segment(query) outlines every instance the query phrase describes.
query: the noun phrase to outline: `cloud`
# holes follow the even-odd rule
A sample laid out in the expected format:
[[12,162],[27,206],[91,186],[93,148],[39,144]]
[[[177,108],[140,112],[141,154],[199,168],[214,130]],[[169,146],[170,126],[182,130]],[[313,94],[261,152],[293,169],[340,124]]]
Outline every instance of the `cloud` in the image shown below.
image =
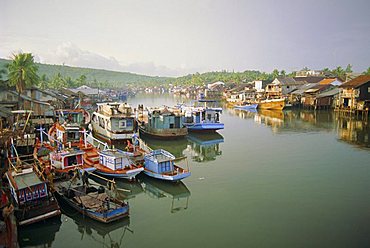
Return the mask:
[[84,67],[110,70],[128,72],[147,75],[154,76],[179,76],[184,75],[190,73],[194,71],[181,66],[181,68],[173,69],[161,65],[157,65],[153,62],[125,63],[120,63],[116,58],[112,57],[106,57],[90,51],[81,49],[76,45],[70,42],[65,42],[58,46],[55,50],[51,51],[47,57],[43,57],[39,59],[43,62],[48,63],[62,64],[79,67]]
[[118,61],[115,58],[111,57],[108,58],[98,54],[85,50],[80,49],[79,47],[69,42],[67,42],[58,46],[56,50],[53,53],[52,57],[55,63],[63,64],[67,64],[73,66],[95,68],[101,68],[111,70],[122,70],[122,68]]

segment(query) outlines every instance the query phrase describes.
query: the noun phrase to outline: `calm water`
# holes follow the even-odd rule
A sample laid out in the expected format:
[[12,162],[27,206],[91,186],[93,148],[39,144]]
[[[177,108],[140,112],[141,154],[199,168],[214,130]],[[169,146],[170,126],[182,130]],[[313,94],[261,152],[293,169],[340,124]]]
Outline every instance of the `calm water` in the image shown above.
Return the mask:
[[[52,221],[21,231],[20,240],[22,246],[83,247],[257,247],[370,247],[370,130],[367,122],[359,121],[351,121],[341,118],[330,112],[295,111],[250,113],[226,109],[221,117],[226,129],[214,135],[191,135],[188,139],[170,142],[146,140],[154,148],[163,147],[178,156],[188,156],[188,164],[193,175],[179,184],[167,184],[141,176],[136,183],[119,182],[119,187],[132,190],[127,196],[121,192],[117,197],[127,197],[131,208],[130,218],[112,225],[102,225],[82,217],[70,209],[66,209],[60,221]],[[173,105],[182,100],[168,95],[140,95],[128,101],[135,107],[140,102],[147,106]]]

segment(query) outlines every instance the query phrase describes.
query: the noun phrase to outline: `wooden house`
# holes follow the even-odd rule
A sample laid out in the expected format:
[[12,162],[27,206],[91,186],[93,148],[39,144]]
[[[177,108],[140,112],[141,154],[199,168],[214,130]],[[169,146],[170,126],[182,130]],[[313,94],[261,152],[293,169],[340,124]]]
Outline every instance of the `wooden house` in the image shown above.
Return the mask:
[[273,82],[270,84],[280,85],[281,87],[281,92],[283,96],[285,96],[290,92],[291,92],[296,89],[297,89],[305,83],[304,81],[297,81],[293,78],[287,77],[277,77],[279,78],[275,78]]
[[362,75],[342,84],[339,87],[343,89],[342,93],[339,96],[339,107],[338,107],[340,111],[347,111],[353,113],[358,111],[363,112],[361,111],[366,111],[366,115],[370,107],[370,75]]
[[321,93],[316,96],[315,108],[318,109],[325,109],[334,108],[337,106],[338,102],[339,95],[341,91],[341,88],[336,87],[329,90]]
[[304,107],[308,108],[312,108],[316,109],[317,107],[317,96],[321,93],[325,91],[330,89],[330,85],[323,85],[317,84],[312,87],[304,91],[304,93],[302,97],[301,98],[301,102],[303,106]]

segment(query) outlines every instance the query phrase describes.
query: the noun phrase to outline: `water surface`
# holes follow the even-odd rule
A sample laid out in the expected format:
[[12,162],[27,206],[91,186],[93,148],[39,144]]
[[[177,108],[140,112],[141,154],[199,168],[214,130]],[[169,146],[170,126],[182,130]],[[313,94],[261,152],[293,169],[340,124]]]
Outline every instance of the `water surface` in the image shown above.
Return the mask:
[[[177,156],[186,156],[192,175],[179,184],[173,185],[141,176],[136,183],[119,182],[119,187],[129,189],[132,193],[122,193],[119,197],[127,197],[130,204],[130,219],[106,226],[84,218],[68,208],[59,221],[52,221],[22,233],[20,239],[22,246],[42,245],[56,247],[148,247],[307,247],[370,247],[370,150],[369,139],[370,131],[368,121],[357,121],[340,118],[333,112],[289,111],[276,112],[268,111],[253,113],[225,109],[222,116],[226,128],[214,135],[191,135],[186,139],[175,141],[164,141],[146,140],[154,148],[163,147]],[[128,101],[134,106],[140,103],[146,106],[173,105],[184,100],[165,95],[139,95]]]

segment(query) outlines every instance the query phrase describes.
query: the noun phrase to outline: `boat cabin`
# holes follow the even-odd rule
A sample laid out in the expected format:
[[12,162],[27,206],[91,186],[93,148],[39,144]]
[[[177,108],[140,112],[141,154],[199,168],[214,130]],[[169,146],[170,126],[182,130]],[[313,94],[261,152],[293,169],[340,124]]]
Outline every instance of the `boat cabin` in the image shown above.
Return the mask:
[[173,160],[175,159],[175,156],[168,152],[162,149],[157,149],[159,150],[154,150],[150,153],[144,156],[145,164],[145,168],[149,170],[159,174],[168,173],[174,171],[174,164]]
[[185,124],[200,123],[219,123],[220,121],[220,114],[222,113],[222,109],[220,108],[189,108],[184,110],[185,114],[184,122]]
[[35,201],[39,200],[48,196],[47,186],[46,183],[41,181],[33,171],[33,168],[24,169],[21,173],[17,173],[14,171],[9,171],[6,175],[8,179],[12,196],[18,205],[25,205]]
[[80,150],[75,150],[70,149],[66,150],[57,152],[52,152],[50,153],[50,157],[51,165],[55,168],[59,170],[72,169],[83,165],[83,156],[84,152]]
[[131,153],[126,152],[116,149],[109,149],[99,152],[99,160],[100,164],[112,170],[121,170],[125,168],[125,167],[129,167],[132,163],[129,157]]
[[155,129],[166,129],[183,128],[183,126],[182,115],[180,111],[173,109],[166,108],[163,108],[159,109],[154,109],[148,110],[148,126]]
[[76,125],[70,125],[66,124],[68,125],[57,125],[56,128],[56,136],[57,140],[64,144],[66,144],[70,142],[72,143],[76,143],[80,141],[81,135],[80,127]]
[[135,129],[135,115],[133,110],[131,106],[125,103],[98,103],[98,111],[93,113],[92,119],[93,125],[102,129],[106,129],[108,132],[117,133],[117,134],[122,133],[133,132]]

